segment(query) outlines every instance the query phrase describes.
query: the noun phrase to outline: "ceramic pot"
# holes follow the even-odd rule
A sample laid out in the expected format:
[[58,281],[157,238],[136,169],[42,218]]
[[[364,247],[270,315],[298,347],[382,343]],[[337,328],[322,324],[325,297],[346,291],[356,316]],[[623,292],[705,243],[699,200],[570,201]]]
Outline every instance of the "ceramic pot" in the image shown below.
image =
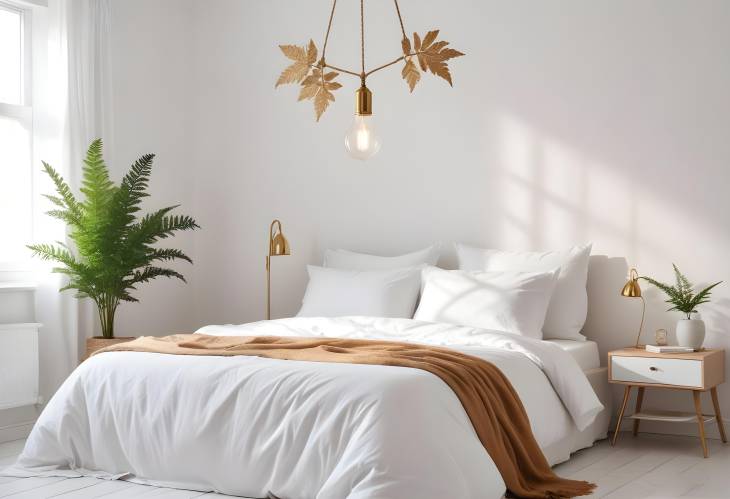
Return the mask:
[[116,337],[112,338],[96,337],[91,337],[86,339],[86,352],[84,357],[82,361],[87,359],[92,353],[103,348],[119,343],[127,342],[136,339],[135,337]]
[[684,319],[678,321],[676,329],[677,342],[679,346],[695,348],[696,349],[702,346],[705,336],[705,324],[703,320],[695,319]]

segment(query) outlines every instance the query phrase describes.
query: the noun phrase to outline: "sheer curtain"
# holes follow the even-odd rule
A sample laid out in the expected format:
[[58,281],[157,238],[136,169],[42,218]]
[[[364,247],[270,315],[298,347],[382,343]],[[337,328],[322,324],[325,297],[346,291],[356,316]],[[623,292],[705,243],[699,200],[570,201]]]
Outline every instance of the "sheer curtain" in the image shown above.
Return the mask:
[[[53,192],[53,186],[40,170],[41,160],[50,163],[68,180],[75,193],[79,192],[83,156],[90,142],[97,137],[105,139],[105,151],[111,151],[112,129],[111,125],[112,87],[110,36],[111,31],[110,0],[49,0],[47,8],[37,9],[34,16],[34,64],[33,71],[35,112],[34,121],[34,206],[34,240],[39,241],[67,240],[64,227],[43,213],[51,207],[42,194]],[[95,334],[96,326],[94,307],[87,300],[79,301],[73,297],[73,291],[58,292],[64,280],[60,274],[51,274],[49,266],[40,266],[36,272],[38,287],[36,295],[36,319],[42,323],[40,347],[41,393],[49,396],[76,366],[86,337]]]

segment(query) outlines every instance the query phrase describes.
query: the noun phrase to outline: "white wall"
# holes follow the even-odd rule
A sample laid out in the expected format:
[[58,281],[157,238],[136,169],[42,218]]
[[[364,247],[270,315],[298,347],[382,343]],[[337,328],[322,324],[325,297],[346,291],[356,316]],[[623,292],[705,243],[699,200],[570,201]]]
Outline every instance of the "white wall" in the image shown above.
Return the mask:
[[[192,149],[191,131],[194,117],[190,112],[193,98],[190,94],[190,81],[194,71],[190,59],[192,45],[189,35],[192,23],[192,2],[180,0],[127,0],[112,3],[112,24],[114,136],[109,142],[112,161],[110,165],[116,180],[120,179],[137,158],[146,153],[156,153],[150,187],[153,196],[145,201],[145,209],[152,210],[178,204],[182,205],[175,213],[193,214],[194,165],[190,160]],[[183,262],[175,267],[187,277],[188,286],[177,280],[159,279],[141,287],[135,295],[141,303],[122,303],[115,326],[117,336],[133,336],[191,331],[195,321],[195,305],[193,299],[194,276],[190,265]],[[171,246],[185,250],[192,258],[196,258],[193,233],[183,233],[170,242]]]
[[[451,63],[455,88],[427,74],[411,96],[396,67],[376,74],[369,82],[384,143],[379,156],[364,164],[347,158],[342,138],[351,120],[356,79],[342,75],[336,101],[317,124],[310,103],[297,103],[294,87],[274,88],[276,77],[286,64],[276,45],[315,39],[320,48],[329,10],[328,2],[209,0],[115,3],[115,55],[116,159],[123,165],[147,150],[159,153],[152,203],[179,202],[197,217],[204,229],[183,243],[196,261],[189,286],[158,282],[141,292],[143,303],[121,309],[120,335],[189,330],[202,324],[259,320],[264,314],[264,259],[269,221],[278,216],[292,245],[293,256],[273,261],[273,314],[280,317],[296,313],[306,281],[304,264],[319,262],[324,248],[336,246],[388,255],[413,250],[439,240],[447,244],[442,264],[452,267],[455,258],[448,244],[455,240],[509,249],[557,248],[593,240],[594,253],[589,280],[590,308],[586,334],[600,343],[602,353],[633,342],[641,305],[618,296],[629,263],[657,278],[671,279],[671,261],[697,281],[730,280],[730,201],[726,193],[730,182],[730,57],[730,3],[723,1],[648,0],[535,2],[401,0],[407,31],[441,28],[443,37],[468,55]],[[390,1],[366,2],[367,65],[372,66],[398,56],[400,34]],[[339,2],[327,57],[333,64],[357,68],[357,1]],[[702,309],[708,326],[707,346],[730,348],[730,282],[717,289],[714,305]],[[645,285],[649,308],[646,331],[673,327],[678,316],[664,312],[663,298]],[[647,405],[692,407],[686,394],[648,393]],[[720,388],[724,413],[730,414],[730,386]],[[692,433],[692,426],[671,428]]]

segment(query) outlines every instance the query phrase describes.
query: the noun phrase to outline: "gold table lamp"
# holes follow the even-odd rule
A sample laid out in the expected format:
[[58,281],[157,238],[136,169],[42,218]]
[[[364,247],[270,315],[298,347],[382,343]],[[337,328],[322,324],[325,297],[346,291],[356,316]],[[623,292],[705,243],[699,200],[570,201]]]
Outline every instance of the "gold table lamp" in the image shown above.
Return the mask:
[[637,349],[639,346],[639,342],[643,327],[646,305],[645,300],[642,295],[641,289],[638,282],[639,276],[636,268],[631,267],[629,274],[629,280],[623,287],[620,294],[624,297],[633,298],[641,298],[642,302],[642,313],[641,320],[635,346]]
[[290,255],[290,246],[282,231],[281,223],[277,218],[270,224],[269,241],[269,249],[266,258],[267,284],[266,318],[268,321],[271,318],[270,305],[271,272],[270,267],[271,261],[271,257],[278,256]]

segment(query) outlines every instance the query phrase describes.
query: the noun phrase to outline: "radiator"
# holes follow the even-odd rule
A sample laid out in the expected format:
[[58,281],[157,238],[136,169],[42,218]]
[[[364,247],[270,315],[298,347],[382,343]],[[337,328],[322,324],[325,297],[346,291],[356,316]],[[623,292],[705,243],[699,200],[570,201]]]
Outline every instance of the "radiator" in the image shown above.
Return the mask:
[[0,283],[0,410],[37,404],[42,402],[39,396],[39,364],[38,331],[41,324],[34,322],[34,299],[35,285],[26,283]]
[[38,331],[39,323],[17,323],[15,324],[0,324],[0,410],[5,409],[42,403],[39,394]]

